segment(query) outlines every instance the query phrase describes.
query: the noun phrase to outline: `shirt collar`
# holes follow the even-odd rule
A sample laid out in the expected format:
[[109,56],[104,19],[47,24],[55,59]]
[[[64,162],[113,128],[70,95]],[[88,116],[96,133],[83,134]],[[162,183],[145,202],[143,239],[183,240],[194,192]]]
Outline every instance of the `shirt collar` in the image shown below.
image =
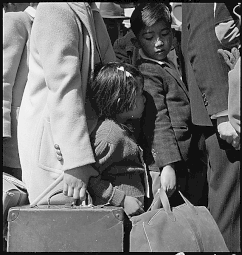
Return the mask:
[[36,10],[36,9],[31,6],[28,6],[24,11],[28,13],[32,18],[35,18]]
[[161,66],[166,64],[166,62],[164,61],[160,61],[153,59],[150,58],[146,56],[142,49],[140,47],[139,52],[140,56],[144,59],[146,59],[157,63],[161,65]]

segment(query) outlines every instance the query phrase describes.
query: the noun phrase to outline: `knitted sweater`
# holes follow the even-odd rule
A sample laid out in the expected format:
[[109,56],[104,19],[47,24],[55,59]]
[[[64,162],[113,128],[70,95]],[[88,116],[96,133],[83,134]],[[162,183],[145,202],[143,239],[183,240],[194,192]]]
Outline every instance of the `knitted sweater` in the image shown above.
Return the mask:
[[89,191],[95,205],[102,204],[110,204],[116,206],[120,206],[126,195],[136,197],[140,197],[144,196],[144,188],[142,182],[142,178],[145,171],[140,159],[140,149],[135,141],[133,136],[129,129],[121,126],[111,120],[101,120],[91,135],[91,143],[95,152],[95,156],[96,162],[94,166],[99,172],[99,176],[90,178],[89,187]]

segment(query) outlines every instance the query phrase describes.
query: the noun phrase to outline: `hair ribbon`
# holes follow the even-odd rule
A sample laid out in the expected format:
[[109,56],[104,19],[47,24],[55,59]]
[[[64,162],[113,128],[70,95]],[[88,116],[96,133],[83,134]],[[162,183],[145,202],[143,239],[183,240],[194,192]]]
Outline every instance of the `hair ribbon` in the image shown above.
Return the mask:
[[123,69],[125,68],[122,66],[121,67],[117,67],[117,71],[118,70],[125,72],[126,77],[130,77],[133,75],[129,74],[131,73]]

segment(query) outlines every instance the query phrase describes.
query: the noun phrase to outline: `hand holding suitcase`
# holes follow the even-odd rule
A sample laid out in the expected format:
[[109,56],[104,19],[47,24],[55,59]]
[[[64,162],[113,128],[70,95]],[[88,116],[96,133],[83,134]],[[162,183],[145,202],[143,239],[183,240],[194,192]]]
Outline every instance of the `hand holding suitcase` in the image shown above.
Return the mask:
[[[51,191],[51,188],[46,190],[30,205],[11,208],[8,215],[8,242],[7,251],[12,252],[101,252],[115,252],[128,251],[129,237],[125,232],[125,228],[129,228],[129,221],[124,212],[122,207],[106,206],[87,206],[70,204],[62,205],[38,205],[38,202],[47,194]],[[62,179],[61,175],[52,186],[52,188]]]

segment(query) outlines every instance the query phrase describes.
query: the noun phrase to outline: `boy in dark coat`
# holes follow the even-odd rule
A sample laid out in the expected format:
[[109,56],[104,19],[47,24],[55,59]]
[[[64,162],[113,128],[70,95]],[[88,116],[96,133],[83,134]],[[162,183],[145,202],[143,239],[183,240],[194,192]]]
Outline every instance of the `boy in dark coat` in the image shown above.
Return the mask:
[[[160,186],[166,191],[168,196],[172,195],[178,186],[184,193],[186,190],[185,185],[186,177],[188,173],[189,165],[188,161],[189,157],[192,132],[190,106],[187,88],[181,79],[179,72],[173,63],[167,58],[172,46],[172,32],[171,28],[172,20],[169,8],[163,3],[145,3],[139,5],[134,11],[131,17],[131,27],[136,37],[140,47],[140,59],[138,67],[144,77],[144,90],[148,92],[146,108],[144,115],[142,127],[143,130],[142,141],[146,161],[152,181],[152,191],[154,197]],[[175,194],[170,199],[171,204],[176,203],[180,203]]]

